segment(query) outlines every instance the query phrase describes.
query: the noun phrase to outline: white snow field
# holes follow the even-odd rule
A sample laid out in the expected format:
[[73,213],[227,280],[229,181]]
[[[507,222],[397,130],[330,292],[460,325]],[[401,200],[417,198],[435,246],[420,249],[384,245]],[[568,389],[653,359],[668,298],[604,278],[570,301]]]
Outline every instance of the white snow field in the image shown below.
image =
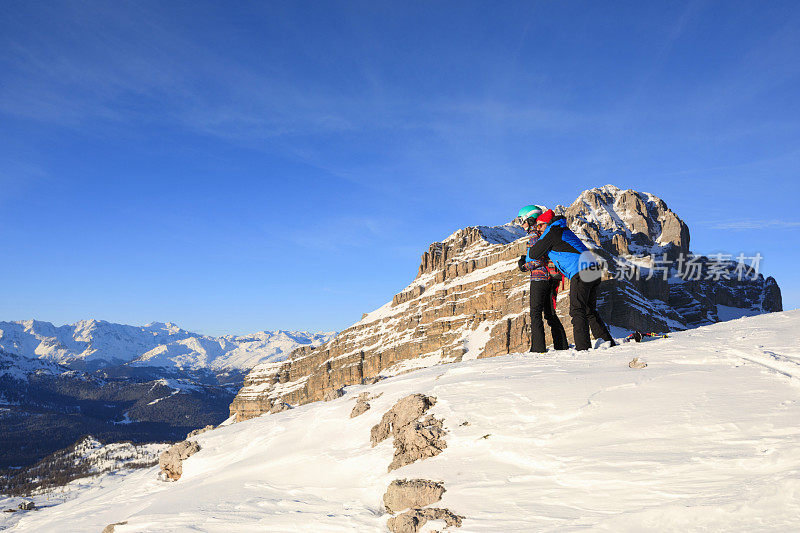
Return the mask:
[[[259,531],[292,532],[387,531],[387,515],[381,498],[392,479],[421,478],[443,481],[447,490],[438,506],[465,517],[460,531],[482,532],[539,531],[800,531],[800,310],[734,320],[674,334],[671,338],[579,353],[572,351],[512,355],[429,367],[366,386],[348,387],[346,396],[222,427],[196,437],[203,449],[183,463],[183,478],[171,484],[157,480],[158,468],[140,470],[96,484],[68,502],[22,515],[14,531],[99,532],[108,524],[126,521],[115,533],[197,531],[234,533]],[[386,473],[393,453],[391,438],[371,448],[370,429],[396,401],[411,393],[425,393],[439,400],[429,412],[445,420],[447,448],[438,456]],[[366,390],[381,397],[370,401],[372,408],[358,418],[349,418],[356,394]],[[627,363],[637,356],[649,364],[642,370],[630,369]],[[422,531],[444,528],[443,522],[429,522]]]

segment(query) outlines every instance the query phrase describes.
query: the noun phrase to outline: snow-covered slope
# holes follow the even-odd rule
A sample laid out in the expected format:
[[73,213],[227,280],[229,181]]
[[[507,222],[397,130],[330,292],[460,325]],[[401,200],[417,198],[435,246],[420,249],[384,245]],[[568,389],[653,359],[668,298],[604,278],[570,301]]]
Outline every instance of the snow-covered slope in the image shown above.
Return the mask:
[[248,370],[259,363],[285,359],[290,351],[300,346],[321,344],[330,339],[334,333],[318,333],[287,331],[261,332],[243,336],[210,337],[187,331],[173,324],[156,322],[143,326],[131,326],[95,320],[86,320],[58,327],[48,322],[30,320],[11,322],[0,322],[0,349],[29,358],[38,358],[78,368],[125,364],[192,370]]
[[[17,509],[19,504],[25,502],[33,502],[39,509],[46,509],[70,500],[95,486],[105,484],[114,479],[120,479],[126,473],[136,469],[149,467],[157,464],[159,454],[168,448],[169,444],[155,443],[135,445],[128,442],[104,444],[89,435],[70,447],[50,455],[31,467],[17,471],[12,471],[14,478],[9,480],[0,475],[0,486],[5,486],[10,493],[24,493],[28,496],[14,496],[0,497],[0,509]],[[13,527],[24,514],[19,512],[15,514],[2,513],[5,519],[0,518],[0,530]]]
[[[443,481],[447,491],[437,505],[465,517],[460,531],[575,531],[588,529],[614,531],[721,531],[795,531],[800,529],[800,356],[800,310],[749,317],[677,333],[667,339],[583,352],[550,352],[542,356],[516,354],[435,366],[370,384],[348,387],[344,397],[222,427],[196,437],[202,449],[184,462],[182,479],[173,483],[157,481],[157,468],[139,470],[120,478],[103,480],[71,501],[19,517],[18,531],[100,531],[106,524],[124,522],[114,533],[193,531],[386,531],[387,515],[381,498],[392,479],[421,478]],[[370,429],[397,400],[411,393],[422,393],[438,399],[430,413],[444,420],[447,446],[440,455],[386,473],[393,454],[391,439],[370,447]],[[350,419],[354,396],[365,390],[376,396],[366,414]],[[649,365],[637,371],[627,365],[636,356]]]
[[69,370],[65,367],[43,360],[33,359],[6,352],[0,349],[0,377],[7,377],[17,380],[24,380],[31,374],[41,373],[58,375]]

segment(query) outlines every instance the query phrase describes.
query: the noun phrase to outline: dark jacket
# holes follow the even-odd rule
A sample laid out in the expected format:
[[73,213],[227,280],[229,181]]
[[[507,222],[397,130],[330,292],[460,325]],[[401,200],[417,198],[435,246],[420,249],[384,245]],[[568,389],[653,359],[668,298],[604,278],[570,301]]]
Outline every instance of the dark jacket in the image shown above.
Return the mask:
[[590,249],[568,228],[564,217],[556,217],[532,247],[528,248],[528,257],[533,258],[540,258],[546,254],[558,269],[569,279],[582,270],[596,264],[590,254],[581,255]]

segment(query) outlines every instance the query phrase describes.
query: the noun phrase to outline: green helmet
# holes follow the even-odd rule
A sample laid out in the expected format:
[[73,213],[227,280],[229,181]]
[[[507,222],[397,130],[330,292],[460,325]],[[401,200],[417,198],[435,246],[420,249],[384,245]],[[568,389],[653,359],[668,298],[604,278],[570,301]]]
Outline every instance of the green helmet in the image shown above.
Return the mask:
[[547,209],[543,206],[535,205],[531,204],[524,207],[519,210],[518,215],[515,221],[520,224],[526,220],[530,218],[536,219],[539,215]]

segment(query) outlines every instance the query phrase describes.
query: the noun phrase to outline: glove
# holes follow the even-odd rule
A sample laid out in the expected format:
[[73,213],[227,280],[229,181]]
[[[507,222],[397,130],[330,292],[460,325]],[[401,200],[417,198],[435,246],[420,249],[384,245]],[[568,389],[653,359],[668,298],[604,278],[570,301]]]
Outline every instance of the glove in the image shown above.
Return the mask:
[[527,257],[526,255],[522,255],[519,260],[518,263],[519,270],[524,272],[527,271],[525,267],[525,265],[527,262]]

